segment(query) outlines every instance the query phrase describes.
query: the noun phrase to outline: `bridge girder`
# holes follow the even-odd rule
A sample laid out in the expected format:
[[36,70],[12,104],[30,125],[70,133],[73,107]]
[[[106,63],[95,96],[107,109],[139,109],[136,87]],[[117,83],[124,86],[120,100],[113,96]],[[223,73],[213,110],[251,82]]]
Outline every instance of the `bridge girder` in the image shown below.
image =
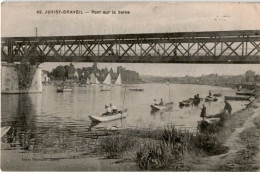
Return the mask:
[[40,37],[3,37],[1,51],[2,60],[10,62],[19,61],[24,57],[32,55],[36,57],[40,57],[43,62],[72,61],[83,61],[90,62],[94,61],[111,62],[159,62],[202,63],[223,63],[227,62],[236,63],[260,63],[260,30],[253,30],[251,31],[241,31],[197,32],[168,33],[140,34],[101,35],[72,36]]

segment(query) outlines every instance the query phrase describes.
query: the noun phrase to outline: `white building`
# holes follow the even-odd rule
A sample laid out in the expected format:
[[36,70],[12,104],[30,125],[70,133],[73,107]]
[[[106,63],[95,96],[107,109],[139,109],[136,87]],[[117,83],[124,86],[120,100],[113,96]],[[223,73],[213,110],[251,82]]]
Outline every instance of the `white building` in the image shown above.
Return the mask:
[[43,83],[47,83],[50,82],[50,79],[46,73],[42,73],[42,81]]

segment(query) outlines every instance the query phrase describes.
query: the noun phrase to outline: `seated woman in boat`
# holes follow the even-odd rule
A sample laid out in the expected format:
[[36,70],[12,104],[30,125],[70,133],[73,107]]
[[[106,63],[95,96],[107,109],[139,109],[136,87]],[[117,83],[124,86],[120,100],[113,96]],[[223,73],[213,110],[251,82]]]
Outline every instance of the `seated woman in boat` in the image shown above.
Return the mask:
[[111,104],[110,103],[110,107],[112,111],[112,113],[116,114],[117,113],[118,113],[117,107]]
[[163,101],[161,97],[161,100],[159,104],[159,106],[163,106]]
[[112,110],[109,106],[105,105],[106,112],[101,115],[104,116],[111,115],[112,114]]

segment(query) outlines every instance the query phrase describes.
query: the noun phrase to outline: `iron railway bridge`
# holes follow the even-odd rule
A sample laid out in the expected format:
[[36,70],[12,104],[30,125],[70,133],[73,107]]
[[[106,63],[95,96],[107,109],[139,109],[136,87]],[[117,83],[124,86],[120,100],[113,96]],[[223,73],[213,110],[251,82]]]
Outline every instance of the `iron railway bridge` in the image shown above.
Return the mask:
[[134,62],[147,63],[151,62],[158,63],[260,63],[260,30],[249,30],[245,31],[227,31],[205,32],[191,32],[169,33],[130,34],[100,35],[65,36],[24,37],[2,37],[1,46],[1,51],[2,61],[12,62],[21,61],[22,58],[30,56],[41,60],[41,62],[91,62],[95,61],[100,62]]

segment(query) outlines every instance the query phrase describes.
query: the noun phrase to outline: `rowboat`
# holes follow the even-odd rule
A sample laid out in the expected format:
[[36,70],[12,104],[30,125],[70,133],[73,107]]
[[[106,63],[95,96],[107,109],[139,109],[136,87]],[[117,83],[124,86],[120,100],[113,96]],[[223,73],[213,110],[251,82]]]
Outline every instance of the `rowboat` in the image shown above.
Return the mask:
[[208,96],[205,98],[206,103],[207,102],[217,101],[218,99],[214,97],[215,98]]
[[135,88],[133,89],[128,89],[131,91],[144,91],[144,89]]
[[212,95],[215,97],[221,97],[223,95],[220,93],[216,93]]
[[2,137],[9,131],[11,127],[9,126],[4,126],[6,127],[1,127],[1,137]]
[[240,95],[251,96],[255,96],[255,93],[247,91],[238,91],[237,90],[236,95]]
[[164,104],[166,105],[160,105],[156,104],[150,105],[151,109],[154,111],[165,110],[169,109],[173,107],[173,102],[169,102],[169,103]]
[[188,101],[184,100],[185,101],[179,102],[179,106],[181,107],[185,106],[189,106],[192,105],[192,101]]
[[225,100],[229,100],[240,101],[250,101],[251,96],[225,96]]
[[102,88],[101,91],[111,91],[111,89],[104,87],[106,88]]
[[71,92],[73,90],[69,88],[59,88],[58,87],[57,92]]
[[189,98],[189,99],[181,101],[180,103],[179,101],[179,106],[181,107],[185,106],[189,106],[193,104],[197,105],[201,102],[199,101],[203,101],[203,98],[196,99],[194,98]]
[[90,115],[89,118],[94,122],[106,122],[120,119],[125,118],[126,118],[128,114],[127,113],[127,109],[122,110],[124,111],[119,111],[118,113],[110,115],[102,115],[104,116],[100,115],[102,116]]

